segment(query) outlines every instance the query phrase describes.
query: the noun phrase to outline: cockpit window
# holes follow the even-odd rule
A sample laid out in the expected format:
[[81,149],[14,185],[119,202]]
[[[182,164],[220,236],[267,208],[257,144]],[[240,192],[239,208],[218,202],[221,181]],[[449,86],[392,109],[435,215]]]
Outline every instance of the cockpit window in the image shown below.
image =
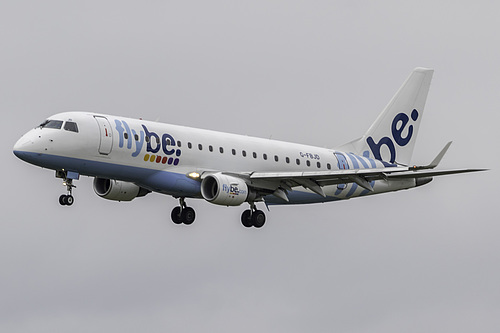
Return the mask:
[[56,120],[47,120],[38,126],[41,128],[46,128],[61,129],[63,122],[64,121]]
[[65,130],[74,132],[78,133],[78,127],[76,123],[71,121],[67,121],[64,126],[64,128]]

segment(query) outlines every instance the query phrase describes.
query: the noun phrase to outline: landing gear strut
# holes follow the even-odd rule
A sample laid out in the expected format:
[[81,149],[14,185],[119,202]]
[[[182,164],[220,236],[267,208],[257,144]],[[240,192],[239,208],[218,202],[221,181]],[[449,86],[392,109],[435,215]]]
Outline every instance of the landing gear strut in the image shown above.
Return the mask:
[[180,204],[181,205],[176,207],[172,210],[171,215],[171,217],[172,221],[176,224],[180,224],[185,223],[183,224],[189,225],[193,223],[195,219],[196,215],[194,209],[190,207],[187,206],[183,197],[181,197],[180,199],[179,197]]
[[250,209],[244,211],[241,216],[241,221],[244,226],[248,228],[252,227],[252,226],[256,228],[260,228],[265,224],[266,218],[266,217],[263,211],[256,209],[255,205],[254,203],[250,203]]
[[76,173],[72,173],[65,171],[57,171],[56,173],[56,177],[58,178],[62,178],[63,180],[63,186],[66,186],[67,192],[66,196],[65,194],[64,194],[59,197],[59,203],[64,206],[71,206],[74,202],[74,198],[72,195],[72,189],[77,187],[73,184],[73,179],[78,179],[79,175]]

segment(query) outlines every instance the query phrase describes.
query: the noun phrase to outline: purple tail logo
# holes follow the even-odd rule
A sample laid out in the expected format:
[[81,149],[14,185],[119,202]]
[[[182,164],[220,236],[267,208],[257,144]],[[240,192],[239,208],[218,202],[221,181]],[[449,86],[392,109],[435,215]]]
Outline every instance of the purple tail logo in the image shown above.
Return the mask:
[[[394,118],[392,122],[391,129],[392,138],[386,137],[388,136],[382,138],[376,143],[371,136],[366,139],[367,143],[368,144],[375,159],[382,161],[381,150],[382,146],[386,146],[389,150],[390,154],[390,158],[389,162],[394,163],[396,159],[396,151],[395,142],[398,146],[402,147],[406,146],[410,141],[413,135],[413,125],[409,125],[406,137],[403,137],[403,133],[405,129],[410,121],[410,117],[404,113],[398,113]],[[418,111],[415,108],[411,113],[411,118],[414,122],[418,119],[419,115]]]

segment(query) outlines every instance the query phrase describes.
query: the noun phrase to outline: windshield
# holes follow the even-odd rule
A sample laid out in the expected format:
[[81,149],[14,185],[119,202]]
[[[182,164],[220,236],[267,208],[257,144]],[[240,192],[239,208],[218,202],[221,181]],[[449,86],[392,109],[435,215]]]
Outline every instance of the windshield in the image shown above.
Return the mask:
[[46,128],[61,129],[63,122],[64,121],[56,120],[47,120],[38,126],[41,128]]

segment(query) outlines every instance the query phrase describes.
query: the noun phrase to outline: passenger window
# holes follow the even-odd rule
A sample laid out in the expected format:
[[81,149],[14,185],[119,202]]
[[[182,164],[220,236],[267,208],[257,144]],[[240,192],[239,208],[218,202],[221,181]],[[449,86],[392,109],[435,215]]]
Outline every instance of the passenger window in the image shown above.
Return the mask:
[[124,138],[127,139],[128,139],[128,133],[126,132],[124,132]]
[[298,159],[296,159],[296,164],[299,165],[300,165],[300,160]]
[[279,160],[278,156],[276,155],[275,154],[274,158],[277,163]]
[[321,163],[319,162],[317,162],[317,168],[321,168]]
[[61,129],[63,122],[64,121],[54,120],[47,120],[38,126],[41,128],[48,128],[57,129]]
[[177,141],[177,146],[180,147],[181,147],[181,141]]
[[234,149],[232,149],[232,155],[236,155],[236,150]]
[[267,154],[264,153],[263,155],[263,159],[266,160],[267,160]]
[[65,130],[74,132],[78,133],[78,128],[76,123],[75,122],[67,121],[64,126],[64,128]]
[[213,146],[211,145],[209,145],[209,151],[212,152],[213,152]]
[[198,149],[201,151],[203,149],[202,144],[198,144]]
[[257,153],[255,152],[253,152],[253,158],[257,158]]
[[188,148],[191,149],[192,147],[192,146],[191,142],[188,142]]
[[287,157],[285,158],[287,165],[288,163],[289,165],[290,161],[289,157]]
[[331,170],[331,164],[329,163],[327,163],[327,169],[330,170]]
[[242,156],[245,157],[247,156],[245,155],[247,155],[245,150],[242,151]]
[[223,147],[220,147],[219,149],[220,153],[223,153],[224,151]]
[[310,166],[311,165],[309,160],[308,161],[307,159],[306,164],[309,168]]
[[148,144],[150,142],[150,138],[151,137],[147,136],[146,135],[145,140]]

